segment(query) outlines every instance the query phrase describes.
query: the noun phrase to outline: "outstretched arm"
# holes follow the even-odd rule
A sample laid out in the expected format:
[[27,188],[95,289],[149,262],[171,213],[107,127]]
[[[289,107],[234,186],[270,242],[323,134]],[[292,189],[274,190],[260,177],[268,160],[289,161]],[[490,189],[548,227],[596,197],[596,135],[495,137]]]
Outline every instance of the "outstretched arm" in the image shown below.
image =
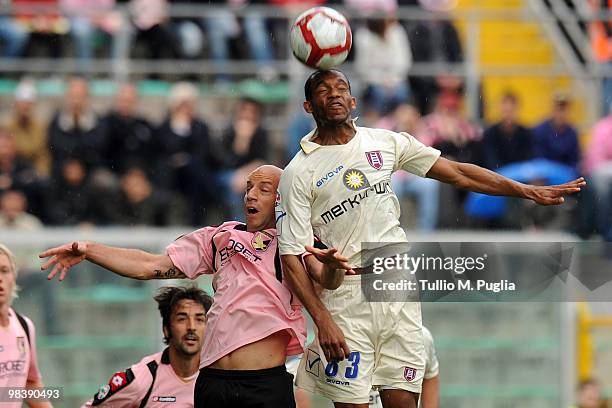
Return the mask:
[[53,267],[48,276],[49,281],[59,273],[59,280],[62,281],[71,267],[85,260],[92,262],[122,276],[140,280],[159,279],[173,279],[186,278],[185,274],[176,267],[168,255],[152,254],[141,250],[111,247],[94,242],[84,241],[70,243],[44,251],[38,257],[43,258],[51,257],[42,265],[41,270],[47,270]]
[[564,184],[551,186],[538,186],[525,184],[514,181],[491,171],[472,164],[456,162],[443,158],[439,158],[425,176],[446,183],[451,184],[459,188],[490,195],[508,196],[529,199],[541,205],[556,205],[564,203],[564,196],[578,192],[586,183],[582,177]]

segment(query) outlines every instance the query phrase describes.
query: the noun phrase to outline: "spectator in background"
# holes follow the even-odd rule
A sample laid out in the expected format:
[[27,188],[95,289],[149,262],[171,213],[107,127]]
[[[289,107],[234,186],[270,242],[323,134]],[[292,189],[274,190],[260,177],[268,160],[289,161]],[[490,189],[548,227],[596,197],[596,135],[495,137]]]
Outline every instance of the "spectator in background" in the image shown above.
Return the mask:
[[485,154],[485,163],[487,168],[495,170],[508,164],[527,160],[531,159],[533,155],[532,150],[533,136],[531,131],[518,123],[518,110],[519,102],[517,97],[514,93],[508,92],[502,96],[501,103],[501,118],[500,122],[486,129],[484,133],[483,139]]
[[122,173],[134,164],[149,165],[156,154],[155,149],[153,130],[147,120],[138,115],[139,98],[137,89],[134,84],[128,83],[120,86],[115,97],[114,106],[104,119],[104,127],[108,144],[106,156],[106,162],[112,171],[116,173]]
[[607,408],[608,406],[607,402],[603,399],[601,393],[600,384],[597,380],[593,379],[588,379],[581,381],[578,387],[578,399],[577,404],[570,408]]
[[85,70],[91,67],[91,60],[94,56],[96,41],[96,36],[102,35],[109,36],[113,41],[113,47],[112,54],[115,58],[118,53],[114,48],[118,39],[111,37],[120,31],[123,22],[122,15],[118,12],[113,10],[115,6],[115,0],[59,0],[61,8],[70,20],[70,33],[75,42],[76,56],[84,61],[80,67]]
[[36,89],[34,83],[28,80],[24,80],[20,82],[15,91],[14,100],[14,108],[11,114],[5,121],[5,130],[15,138],[16,145],[17,157],[34,165],[39,176],[48,176],[50,168],[50,156],[48,146],[47,134],[45,126],[37,117],[35,108],[36,102]]
[[179,82],[171,89],[169,97],[169,113],[166,119],[155,132],[155,141],[159,154],[155,176],[164,189],[182,194],[185,198],[190,197],[192,206],[192,225],[197,225],[201,224],[205,204],[210,203],[212,195],[212,169],[217,169],[217,159],[218,149],[211,141],[206,123],[197,117],[196,106],[199,95],[197,88],[192,84],[185,82]]
[[27,213],[27,198],[23,192],[16,190],[10,190],[4,192],[0,197],[0,228],[12,228],[24,230],[36,230],[42,228],[43,226],[42,222],[35,216]]
[[133,25],[136,30],[137,39],[142,39],[147,43],[150,58],[155,59],[159,59],[165,56],[166,51],[172,59],[179,57],[179,47],[177,39],[170,26],[169,9],[167,0],[130,0],[128,7],[130,12],[130,17]]
[[247,176],[256,168],[263,164],[266,160],[266,154],[268,150],[268,135],[265,129],[261,126],[263,107],[258,101],[243,97],[237,104],[232,122],[223,133],[222,141],[225,153],[223,166],[224,170],[218,176],[220,183],[225,192],[225,201],[231,210],[231,216],[236,220],[244,220],[243,202]]
[[[47,8],[47,10],[40,10],[29,12],[20,12],[15,15],[15,18],[21,26],[25,28],[28,33],[30,41],[28,43],[31,47],[33,39],[38,39],[39,44],[50,50],[51,57],[58,58],[61,54],[61,37],[68,33],[70,29],[70,23],[68,19],[58,13],[55,9],[58,5],[58,0],[12,0],[13,4],[17,6]],[[31,49],[28,49],[27,54],[31,53]]]
[[[461,43],[456,29],[450,20],[436,19],[421,20],[410,27],[408,33],[414,62],[438,64],[444,66],[450,63],[460,63],[464,61]],[[427,114],[435,108],[433,104],[440,89],[439,79],[433,76],[416,76],[410,78],[411,87],[414,94],[414,100],[422,114]],[[419,1],[422,7],[432,12],[439,13],[447,11],[445,1]],[[415,1],[399,0],[400,5],[407,3],[413,4]]]
[[481,129],[464,118],[461,110],[462,100],[462,94],[453,90],[444,90],[437,98],[435,111],[424,117],[424,129],[422,134],[418,135],[422,142],[441,151],[443,156],[451,158],[456,161],[467,162],[479,165],[483,164],[483,156],[481,142]]
[[558,93],[554,96],[552,113],[551,117],[533,129],[534,139],[533,151],[535,157],[542,158],[561,163],[571,167],[576,168],[580,159],[580,150],[577,132],[574,127],[570,124],[569,119],[570,100],[568,95],[562,93]]
[[403,27],[393,19],[385,18],[369,18],[366,22],[366,27],[358,30],[355,35],[356,69],[364,83],[365,89],[364,99],[369,111],[373,113],[373,121],[391,111],[401,103],[407,101],[409,97],[409,89],[406,79],[408,71],[412,62],[412,57],[407,35]]
[[69,80],[65,97],[64,105],[55,115],[50,123],[48,131],[49,139],[49,147],[52,159],[52,176],[57,179],[65,162],[69,157],[79,157],[88,171],[104,165],[102,159],[107,146],[105,138],[105,132],[98,116],[91,107],[89,97],[89,86],[87,81],[81,78],[76,77]]
[[63,161],[59,176],[50,184],[47,190],[48,196],[46,201],[47,217],[50,224],[57,225],[78,225],[85,226],[98,223],[100,222],[100,211],[98,205],[107,205],[106,201],[101,200],[101,196],[97,195],[90,183],[86,167],[82,161],[77,157],[71,157]]
[[262,15],[252,10],[239,21],[233,13],[225,7],[232,6],[265,3],[267,2],[263,0],[213,0],[208,2],[225,6],[221,7],[205,20],[205,24],[210,44],[210,55],[213,60],[219,62],[227,62],[230,58],[230,52],[229,41],[240,37],[243,31],[248,46],[251,58],[262,65],[262,68],[274,59],[274,52],[271,39],[268,34],[266,19]]
[[14,137],[2,129],[0,129],[0,193],[10,190],[18,190],[23,191],[26,195],[30,204],[29,211],[37,214],[41,214],[43,205],[41,195],[41,189],[38,180],[36,176],[36,172],[32,165],[23,159],[17,157],[16,143]]
[[[591,48],[594,61],[599,64],[602,69],[607,70],[611,69],[612,65],[612,20],[605,18],[602,21],[599,16],[609,13],[611,8],[610,1],[606,0],[588,0],[593,11],[597,15],[595,20],[589,22],[588,29],[591,42]],[[602,99],[601,116],[606,115],[610,106],[612,106],[612,77],[604,74],[602,82]]]
[[[582,167],[592,183],[592,188],[581,192],[579,197],[584,197],[579,215],[586,227],[583,235],[587,236],[593,229],[593,225],[597,225],[599,231],[608,242],[612,241],[612,205],[610,201],[612,194],[612,110],[608,115],[597,122],[593,129],[591,139],[584,158]],[[593,206],[598,211],[593,217]]]
[[[422,143],[436,148],[441,151],[442,156],[458,161],[470,163],[482,166],[484,160],[480,128],[466,119],[462,112],[462,95],[456,90],[449,88],[442,91],[437,97],[434,111],[423,118],[423,133],[415,135]],[[437,225],[441,228],[454,228],[465,225],[469,222],[460,208],[467,194],[464,190],[454,189],[448,189],[445,185],[439,184],[439,201],[445,203],[443,211],[438,212]]]
[[170,205],[169,197],[155,190],[144,169],[137,167],[131,167],[125,171],[120,180],[120,190],[115,198],[105,206],[107,220],[112,224],[131,226],[159,226],[184,224],[184,214],[180,213],[181,205]]
[[[1,54],[3,58],[13,58],[22,56],[29,38],[29,34],[25,27],[18,22],[15,18],[9,15],[0,16],[0,44],[2,52]],[[9,6],[12,1],[8,0],[4,2]]]

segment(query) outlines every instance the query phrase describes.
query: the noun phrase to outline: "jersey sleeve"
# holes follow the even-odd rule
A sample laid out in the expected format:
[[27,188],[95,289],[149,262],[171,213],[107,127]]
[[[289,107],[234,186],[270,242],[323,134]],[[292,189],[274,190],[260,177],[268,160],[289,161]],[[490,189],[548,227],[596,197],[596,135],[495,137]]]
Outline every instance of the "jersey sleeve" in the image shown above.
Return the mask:
[[436,353],[434,343],[433,337],[431,333],[427,328],[423,327],[423,336],[424,344],[426,355],[426,366],[424,376],[425,379],[429,379],[434,378],[439,375],[439,364]]
[[166,248],[166,252],[170,257],[174,265],[180,269],[188,278],[194,279],[203,274],[208,274],[213,273],[213,247],[212,238],[219,228],[211,227],[205,227],[180,237]]
[[305,245],[312,245],[314,238],[311,222],[311,189],[303,176],[303,172],[299,173],[295,166],[290,165],[283,173],[279,184],[276,208],[276,225],[279,242],[279,253],[282,255],[302,255],[305,251]]
[[27,381],[32,381],[32,382],[41,380],[41,375],[38,367],[37,360],[36,335],[35,327],[32,321],[28,318],[24,316],[25,321],[28,326],[30,337],[30,347],[31,353],[30,358],[30,362],[28,370]]
[[440,151],[434,148],[425,145],[408,133],[403,132],[401,133],[394,133],[396,155],[394,171],[401,169],[419,176],[424,177],[440,156]]
[[152,379],[151,375],[146,365],[141,364],[137,364],[124,371],[115,373],[106,384],[101,387],[91,400],[87,401],[81,408],[97,407],[118,408],[138,408],[145,397],[151,385]]

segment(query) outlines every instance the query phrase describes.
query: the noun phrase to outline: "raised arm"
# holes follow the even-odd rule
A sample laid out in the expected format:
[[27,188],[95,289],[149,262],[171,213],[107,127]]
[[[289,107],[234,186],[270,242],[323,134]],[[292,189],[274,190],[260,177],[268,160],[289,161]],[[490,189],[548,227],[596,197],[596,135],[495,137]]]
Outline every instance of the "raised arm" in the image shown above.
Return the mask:
[[50,257],[42,266],[42,270],[52,269],[47,278],[51,281],[59,272],[59,280],[62,281],[71,267],[85,260],[92,262],[122,276],[140,280],[159,279],[177,279],[186,277],[184,273],[175,266],[168,255],[152,254],[141,250],[112,247],[89,241],[80,241],[49,249],[39,254],[40,259]]
[[564,184],[549,186],[537,186],[520,183],[478,166],[472,164],[456,162],[440,157],[427,172],[426,177],[435,179],[445,183],[451,184],[459,188],[490,195],[508,196],[529,199],[541,205],[557,205],[564,203],[564,196],[578,192],[586,183],[582,177]]

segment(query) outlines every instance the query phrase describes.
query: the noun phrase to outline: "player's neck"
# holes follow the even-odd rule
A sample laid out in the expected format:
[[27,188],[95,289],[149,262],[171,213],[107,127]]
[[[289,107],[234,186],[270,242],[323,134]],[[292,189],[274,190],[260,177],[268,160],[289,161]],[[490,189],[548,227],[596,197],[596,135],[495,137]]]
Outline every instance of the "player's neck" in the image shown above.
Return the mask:
[[199,368],[200,354],[198,353],[192,356],[186,356],[175,349],[176,348],[171,347],[169,349],[169,354],[170,364],[177,376],[183,378],[187,378],[193,376],[197,372]]
[[8,326],[10,322],[9,317],[9,312],[10,306],[7,304],[0,306],[0,326],[4,327]]
[[352,140],[357,131],[350,120],[338,125],[321,123],[317,124],[317,133],[313,142],[323,145],[337,145],[346,144]]

